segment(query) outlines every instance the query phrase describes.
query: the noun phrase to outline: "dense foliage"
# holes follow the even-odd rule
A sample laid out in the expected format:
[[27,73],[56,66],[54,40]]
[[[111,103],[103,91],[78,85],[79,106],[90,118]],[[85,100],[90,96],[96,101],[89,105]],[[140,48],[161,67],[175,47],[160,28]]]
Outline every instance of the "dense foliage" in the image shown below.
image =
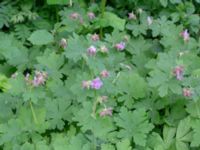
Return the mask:
[[114,1],[98,0],[49,0],[45,1],[19,0],[15,1],[9,0],[3,0],[0,4],[0,87],[0,149],[7,150],[200,150],[200,32],[200,0],[118,0]]

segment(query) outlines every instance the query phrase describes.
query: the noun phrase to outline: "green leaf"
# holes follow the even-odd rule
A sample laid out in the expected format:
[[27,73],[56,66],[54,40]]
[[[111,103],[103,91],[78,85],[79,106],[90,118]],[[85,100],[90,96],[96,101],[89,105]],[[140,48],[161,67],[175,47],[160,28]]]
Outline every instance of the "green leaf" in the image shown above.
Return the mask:
[[99,20],[101,21],[101,26],[104,27],[110,26],[121,31],[123,31],[125,26],[125,19],[123,19],[119,18],[116,14],[109,12],[105,12],[104,15],[103,20]]
[[[115,126],[114,126],[111,118],[109,117],[102,118],[98,116],[96,114],[92,114],[94,113],[92,109],[94,107],[92,103],[88,102],[84,102],[83,104],[83,108],[74,112],[75,118],[74,116],[73,120],[78,121],[78,125],[81,126],[81,130],[84,132],[88,131],[89,130],[97,137],[104,139],[107,139],[107,137],[109,134],[109,132],[113,131],[115,128]],[[96,115],[96,116],[94,118],[94,115]]]
[[136,73],[131,71],[132,72],[123,72],[121,73],[119,78],[117,82],[117,86],[119,89],[121,93],[125,92],[132,96],[136,99],[142,98],[145,97],[147,89],[147,85],[144,79],[141,77]]
[[52,34],[51,34],[46,30],[36,30],[38,31],[34,31],[28,39],[33,45],[43,45],[48,44],[53,42],[53,38],[54,39]]
[[188,103],[187,106],[186,110],[191,116],[196,118],[200,118],[200,101],[192,101]]
[[61,5],[65,5],[70,1],[68,0],[47,0],[47,4],[51,5],[55,5],[60,4]]
[[130,141],[127,139],[123,139],[123,140],[117,143],[117,150],[122,150],[126,149],[127,150],[131,150],[132,149],[130,145]]
[[126,138],[130,139],[133,137],[134,143],[141,146],[145,146],[146,144],[147,136],[149,132],[154,128],[153,124],[149,123],[149,122],[146,111],[143,109],[138,109],[134,111],[129,111],[124,107],[122,107],[121,111],[119,114],[119,116],[114,118],[115,121],[117,125],[118,126],[122,129],[119,130],[118,136],[121,138]]
[[197,120],[198,119],[194,120],[192,124],[193,132],[193,136],[191,142],[191,146],[194,147],[199,147],[200,145],[200,139],[199,141],[200,137],[200,120],[199,119]]
[[54,52],[50,53],[49,55],[49,53],[45,54],[42,56],[40,56],[36,58],[39,63],[38,67],[40,68],[44,68],[47,71],[49,76],[55,79],[61,78],[62,76],[61,71],[60,73],[60,69],[64,62],[64,57],[63,55],[59,55]]
[[47,118],[48,123],[49,122],[51,130],[52,129],[56,129],[56,128],[60,130],[63,129],[63,128],[65,124],[64,120],[71,119],[69,118],[71,115],[70,109],[71,101],[69,100],[64,99],[66,98],[57,98],[59,99],[55,99],[46,101]]
[[168,0],[160,0],[161,5],[164,7],[166,7],[168,4]]
[[114,146],[110,144],[102,144],[101,146],[101,150],[115,150]]
[[87,50],[89,46],[87,41],[86,40],[83,36],[80,36],[76,34],[73,34],[73,37],[70,37],[68,40],[68,44],[67,48],[66,48],[64,53],[66,57],[75,61],[76,62],[81,59],[83,54],[87,53]]
[[186,141],[186,138],[189,133],[189,132],[191,128],[191,122],[189,116],[188,118],[184,118],[186,119],[180,121],[178,126],[176,136],[176,140],[182,141]]

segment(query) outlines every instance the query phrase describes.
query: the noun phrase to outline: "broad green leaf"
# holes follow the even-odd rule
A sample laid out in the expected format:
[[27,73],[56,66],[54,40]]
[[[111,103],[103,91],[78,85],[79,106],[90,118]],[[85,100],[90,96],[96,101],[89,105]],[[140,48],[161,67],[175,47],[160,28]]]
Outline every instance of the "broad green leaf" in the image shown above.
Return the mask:
[[124,107],[122,107],[121,111],[119,114],[119,116],[114,118],[115,121],[118,127],[119,126],[121,128],[119,131],[118,137],[123,138],[121,139],[126,138],[131,139],[133,136],[133,140],[136,145],[145,146],[146,144],[147,136],[149,132],[154,128],[153,124],[149,123],[149,121],[147,115],[147,114],[144,109],[138,109],[134,111],[129,111]]
[[54,38],[52,34],[51,34],[46,30],[37,30],[35,31],[34,31],[28,39],[33,45],[45,45],[51,43],[52,43]]
[[177,140],[183,141],[181,140],[186,141],[186,137],[187,137],[190,131],[191,127],[191,122],[189,117],[187,118],[186,118],[183,120],[181,120],[177,128],[176,139]]
[[132,96],[136,99],[142,98],[145,97],[147,89],[147,85],[144,79],[136,73],[135,74],[132,70],[131,72],[123,72],[121,73],[117,82],[117,86],[122,93],[125,92],[131,96]]

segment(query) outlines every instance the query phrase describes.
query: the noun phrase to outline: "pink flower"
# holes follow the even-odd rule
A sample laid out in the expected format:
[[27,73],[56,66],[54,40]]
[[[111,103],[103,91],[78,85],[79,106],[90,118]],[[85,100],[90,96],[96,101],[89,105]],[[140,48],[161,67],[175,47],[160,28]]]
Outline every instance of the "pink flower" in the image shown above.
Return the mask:
[[185,29],[182,33],[181,31],[181,36],[182,36],[184,41],[186,42],[189,41],[190,36],[187,29]]
[[125,46],[125,42],[119,42],[121,43],[117,43],[115,46],[115,48],[119,51],[123,51],[124,50],[126,45]]
[[47,78],[47,73],[45,72],[35,71],[35,75],[33,81],[32,82],[33,86],[38,87],[36,86],[43,85],[44,84]]
[[153,23],[153,19],[149,16],[147,18],[147,22],[149,26]]
[[104,70],[100,73],[101,77],[105,78],[109,76],[109,72],[106,70]]
[[104,45],[100,47],[100,51],[103,53],[107,53],[108,52],[108,48]]
[[78,19],[80,15],[78,14],[80,13],[75,12],[71,14],[70,13],[70,18],[73,19]]
[[90,87],[91,81],[82,81],[82,88],[87,89],[91,88]]
[[62,38],[60,42],[60,47],[64,49],[65,48],[67,47],[67,42],[65,38]]
[[174,68],[173,73],[175,75],[177,80],[182,80],[183,78],[183,73],[184,69],[183,66],[178,66]]
[[186,97],[191,97],[192,95],[192,91],[188,88],[184,88],[183,91],[183,96]]
[[88,12],[87,15],[90,20],[93,20],[95,18],[95,14],[92,12]]
[[98,34],[94,33],[96,34],[91,35],[91,39],[94,41],[98,41],[100,39]]
[[109,108],[104,108],[100,113],[101,118],[102,117],[107,116],[112,116],[113,110],[110,106]]
[[128,19],[131,20],[135,20],[136,18],[135,14],[132,12],[130,13],[128,13]]
[[94,56],[96,53],[97,52],[96,48],[97,47],[91,46],[87,49],[87,51],[90,56]]
[[95,78],[95,79],[91,81],[91,88],[94,89],[100,89],[103,85],[103,83],[99,77]]

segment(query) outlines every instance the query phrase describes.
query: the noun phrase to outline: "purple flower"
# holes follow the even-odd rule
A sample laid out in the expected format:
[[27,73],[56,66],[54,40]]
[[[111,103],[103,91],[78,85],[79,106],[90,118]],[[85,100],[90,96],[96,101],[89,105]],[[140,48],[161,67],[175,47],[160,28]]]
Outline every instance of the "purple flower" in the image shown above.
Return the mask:
[[181,31],[181,36],[182,36],[184,41],[186,42],[189,41],[190,36],[187,29],[185,29],[182,33]]
[[97,47],[91,46],[87,49],[88,54],[91,56],[95,55],[97,51],[96,48]]
[[174,68],[173,73],[175,75],[177,80],[182,80],[183,78],[183,73],[184,69],[183,66],[178,66]]
[[87,14],[89,19],[92,20],[95,18],[95,14],[92,12],[88,12]]
[[101,118],[102,117],[107,116],[112,116],[113,109],[110,107],[108,108],[104,108],[100,113]]
[[135,20],[136,18],[135,14],[132,12],[130,13],[128,13],[128,19],[131,20]]
[[91,81],[91,88],[94,89],[100,89],[103,85],[103,83],[99,77],[95,78],[95,79]]
[[121,43],[117,43],[115,46],[115,48],[119,51],[123,51],[124,50],[126,45],[125,42],[119,42]]

